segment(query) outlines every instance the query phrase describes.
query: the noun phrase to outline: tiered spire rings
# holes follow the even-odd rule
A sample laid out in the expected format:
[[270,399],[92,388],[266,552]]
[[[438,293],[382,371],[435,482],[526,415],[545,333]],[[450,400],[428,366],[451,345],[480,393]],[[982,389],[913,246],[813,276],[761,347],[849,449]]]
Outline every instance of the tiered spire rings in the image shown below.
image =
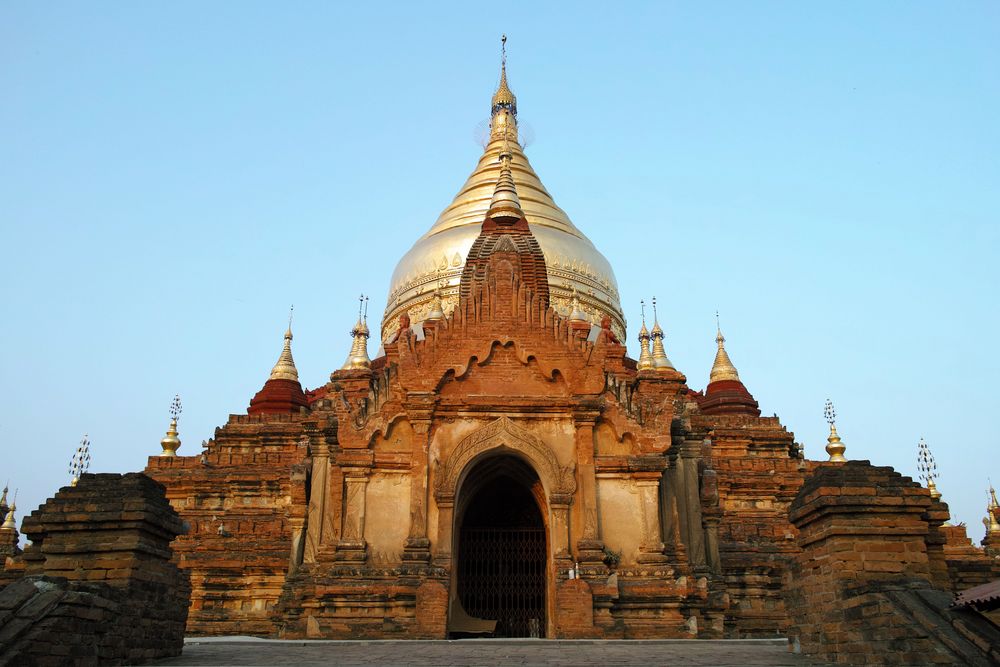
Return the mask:
[[524,217],[520,200],[517,193],[511,170],[512,155],[509,148],[508,138],[505,138],[503,150],[499,157],[501,168],[487,215],[492,220],[507,220],[516,221]]
[[277,362],[271,372],[269,379],[298,381],[298,375],[292,354],[291,347],[293,336],[291,328],[293,311],[293,305],[289,316],[288,327],[284,335],[284,346]]
[[181,446],[181,441],[178,436],[177,423],[182,410],[181,402],[179,395],[175,395],[169,411],[171,416],[170,424],[165,436],[161,441],[161,445],[162,449],[161,456],[166,457],[175,457],[177,449]]
[[673,365],[666,354],[664,344],[664,333],[658,322],[656,299],[654,295],[652,302],[654,313],[654,325],[650,335],[652,343],[652,360],[654,368],[658,371],[664,371],[675,369]]
[[651,337],[646,325],[645,316],[645,305],[644,301],[640,301],[642,318],[642,325],[638,335],[641,347],[640,356],[637,367],[638,371],[650,370],[654,370],[655,367],[650,347]]
[[824,415],[830,427],[830,432],[826,449],[829,456],[828,462],[842,463],[847,461],[844,455],[846,447],[842,442],[837,432],[835,424],[836,414],[831,400],[827,399],[824,410]]
[[371,362],[367,350],[367,341],[370,335],[367,323],[367,309],[368,297],[362,294],[359,298],[359,311],[358,320],[351,332],[353,340],[350,352],[342,370],[354,370],[370,368]]
[[922,437],[918,444],[918,464],[919,478],[925,482],[930,495],[934,499],[939,499],[941,495],[936,486],[936,480],[939,476],[937,469],[936,462],[925,441]]

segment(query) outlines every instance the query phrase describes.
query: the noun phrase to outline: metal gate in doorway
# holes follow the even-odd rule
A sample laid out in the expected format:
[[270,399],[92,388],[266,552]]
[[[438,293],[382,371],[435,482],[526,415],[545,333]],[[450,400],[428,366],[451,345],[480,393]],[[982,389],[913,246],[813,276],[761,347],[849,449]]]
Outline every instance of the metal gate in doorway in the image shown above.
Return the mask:
[[545,632],[545,602],[546,540],[544,528],[495,528],[467,527],[462,529],[460,537],[458,583],[459,595],[466,612],[473,617],[497,620],[495,637],[543,637]]

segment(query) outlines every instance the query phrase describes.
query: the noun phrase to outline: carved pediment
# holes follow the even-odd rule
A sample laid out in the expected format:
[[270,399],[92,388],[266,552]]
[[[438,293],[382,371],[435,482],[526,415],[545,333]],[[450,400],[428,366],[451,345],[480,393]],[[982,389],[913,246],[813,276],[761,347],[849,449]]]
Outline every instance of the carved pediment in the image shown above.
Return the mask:
[[438,501],[453,501],[462,476],[475,461],[488,454],[510,452],[518,454],[528,462],[534,469],[550,497],[560,496],[567,497],[573,494],[576,487],[574,466],[560,466],[552,450],[536,436],[507,417],[500,417],[465,437],[448,457],[442,462],[436,478],[435,496]]
[[503,345],[494,342],[486,359],[469,364],[462,374],[455,372],[447,374],[440,387],[440,394],[444,396],[467,395],[500,396],[566,396],[569,392],[565,379],[558,371],[552,370],[547,373],[533,356],[522,361],[513,343]]

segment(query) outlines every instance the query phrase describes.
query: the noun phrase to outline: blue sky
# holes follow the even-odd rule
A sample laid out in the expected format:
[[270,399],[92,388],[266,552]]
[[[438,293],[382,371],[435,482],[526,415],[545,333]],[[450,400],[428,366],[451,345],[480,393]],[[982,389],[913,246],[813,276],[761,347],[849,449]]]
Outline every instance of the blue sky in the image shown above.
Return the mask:
[[289,305],[295,303],[295,359],[306,387],[321,385],[346,357],[358,292],[370,293],[377,322],[395,263],[449,202],[480,156],[475,137],[497,79],[499,35],[508,33],[510,83],[533,136],[526,153],[553,197],[616,267],[634,355],[640,299],[657,295],[669,354],[694,388],[704,388],[714,352],[714,312],[719,310],[733,361],[766,414],[777,413],[813,459],[824,456],[823,401],[833,398],[848,455],[915,474],[917,440],[925,436],[939,463],[944,498],[978,541],[989,474],[997,478],[997,362],[1000,147],[1000,4],[927,2],[562,4],[500,3],[449,5],[219,2],[75,3],[6,2],[0,8],[0,223],[5,252],[0,269],[0,474],[18,489],[22,515],[66,483],[69,458],[84,432],[93,440],[93,471],[137,471],[159,448],[174,393],[182,395],[181,454],[193,454],[230,413],[243,412],[278,356]]

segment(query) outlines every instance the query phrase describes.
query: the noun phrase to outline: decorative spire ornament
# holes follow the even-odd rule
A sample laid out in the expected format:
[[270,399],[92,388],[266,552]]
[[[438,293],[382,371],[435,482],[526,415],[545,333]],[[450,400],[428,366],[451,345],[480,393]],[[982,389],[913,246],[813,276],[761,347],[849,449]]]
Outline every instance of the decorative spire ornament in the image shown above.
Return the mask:
[[71,460],[68,471],[71,477],[71,485],[76,486],[79,480],[80,476],[88,471],[91,459],[90,452],[90,442],[86,433],[82,439]]
[[181,446],[181,441],[178,436],[177,423],[182,410],[181,402],[179,395],[175,395],[170,408],[171,421],[165,436],[161,441],[161,445],[162,449],[161,456],[166,457],[175,457],[177,449]]
[[652,299],[652,304],[654,312],[654,325],[650,335],[652,343],[652,360],[654,368],[659,371],[664,371],[674,369],[673,365],[666,354],[664,344],[664,333],[658,322],[657,308],[655,295]]
[[507,137],[505,137],[502,151],[499,157],[501,168],[487,215],[490,219],[515,221],[524,217],[519,197],[517,193],[511,170],[512,155]]
[[[14,498],[9,507],[3,522],[0,526],[0,529],[7,530],[16,530],[15,514],[16,510],[16,499],[17,491],[15,491]],[[4,495],[2,504],[6,506],[6,497],[7,489],[5,486],[4,491]]]
[[351,331],[351,335],[353,339],[351,350],[342,370],[353,370],[370,368],[371,362],[367,350],[367,340],[370,334],[367,324],[367,309],[368,297],[362,294],[359,298],[359,315],[357,323]]
[[998,503],[995,490],[990,482],[988,494],[987,516],[983,520],[988,535],[1000,535],[1000,503]]
[[291,347],[293,336],[291,328],[294,306],[292,306],[289,315],[288,326],[284,335],[284,346],[277,362],[270,373],[270,379],[298,381],[298,375],[292,354]]
[[719,314],[717,310],[716,314],[717,322],[717,353],[710,374],[710,383],[724,380],[735,381],[739,381],[740,379],[737,371],[724,347],[725,339],[721,331],[721,326],[719,322]]
[[495,114],[502,109],[508,110],[511,114],[516,116],[517,111],[516,102],[516,97],[509,88],[506,75],[506,46],[507,36],[503,34],[501,40],[501,64],[500,81],[491,101],[491,114]]
[[937,469],[936,462],[925,440],[921,437],[918,446],[918,464],[919,478],[924,481],[931,497],[936,500],[940,498],[941,494],[936,487],[936,480],[939,476]]
[[847,448],[841,441],[836,429],[835,422],[836,414],[831,400],[827,399],[824,410],[824,415],[826,420],[830,426],[830,433],[828,437],[828,443],[825,449],[829,455],[829,462],[843,463],[848,460],[843,456]]
[[432,299],[430,310],[425,319],[429,321],[437,321],[445,318],[441,296],[441,291],[440,287],[435,292]]
[[571,300],[572,307],[569,319],[571,321],[588,322],[589,320],[588,316],[582,309],[576,289],[574,288],[572,292],[572,302]]
[[639,301],[641,306],[642,325],[638,335],[641,347],[640,356],[637,366],[638,371],[651,370],[655,368],[652,355],[650,348],[650,334],[646,326],[645,315],[645,304],[643,300]]
[[8,486],[6,483],[2,491],[2,497],[0,497],[0,507],[6,507],[8,504],[7,498],[8,494]]

